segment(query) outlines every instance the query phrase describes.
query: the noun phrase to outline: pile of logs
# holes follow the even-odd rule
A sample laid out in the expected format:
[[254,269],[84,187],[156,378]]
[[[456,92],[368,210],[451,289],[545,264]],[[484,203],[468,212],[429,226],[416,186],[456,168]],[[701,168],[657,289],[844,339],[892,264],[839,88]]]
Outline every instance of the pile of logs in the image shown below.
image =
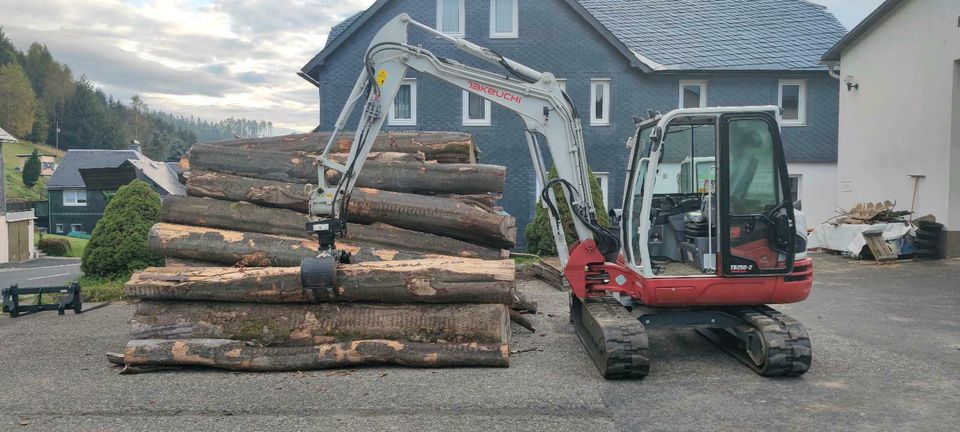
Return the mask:
[[[478,164],[472,137],[458,132],[381,134],[359,178],[347,210],[347,237],[338,240],[338,248],[351,252],[351,263],[338,265],[335,289],[321,290],[303,287],[299,267],[301,259],[317,255],[317,241],[304,231],[310,188],[317,183],[316,156],[330,135],[320,133],[195,144],[180,164],[188,196],[167,196],[161,206],[161,221],[150,230],[148,247],[166,257],[166,266],[138,272],[125,286],[126,296],[137,301],[130,339],[122,354],[107,356],[130,372],[166,367],[197,366],[253,371],[299,370],[383,363],[420,367],[508,365],[511,305],[522,302],[515,293],[515,268],[506,250],[516,245],[516,220],[493,206],[504,186],[504,167]],[[350,149],[348,137],[337,142],[338,151]],[[338,173],[327,171],[324,175],[335,180]],[[345,153],[332,156],[346,160]]]

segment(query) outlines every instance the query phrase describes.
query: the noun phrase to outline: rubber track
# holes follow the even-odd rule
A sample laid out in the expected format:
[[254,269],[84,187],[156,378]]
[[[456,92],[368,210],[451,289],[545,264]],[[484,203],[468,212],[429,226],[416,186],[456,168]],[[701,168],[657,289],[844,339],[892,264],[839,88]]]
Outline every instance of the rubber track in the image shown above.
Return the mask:
[[766,360],[762,366],[757,365],[747,357],[742,347],[743,343],[733,346],[720,342],[713,336],[721,332],[730,335],[729,331],[721,329],[701,329],[702,334],[732,354],[760,375],[767,376],[801,376],[810,369],[812,358],[812,348],[806,329],[796,320],[776,310],[766,306],[755,306],[747,308],[735,308],[728,311],[731,315],[736,316],[760,332],[767,346],[767,353]]
[[636,379],[645,377],[649,371],[648,340],[644,326],[634,317],[615,299],[611,297],[580,299],[572,296],[571,309],[571,316],[578,334],[588,353],[603,376],[608,379]]

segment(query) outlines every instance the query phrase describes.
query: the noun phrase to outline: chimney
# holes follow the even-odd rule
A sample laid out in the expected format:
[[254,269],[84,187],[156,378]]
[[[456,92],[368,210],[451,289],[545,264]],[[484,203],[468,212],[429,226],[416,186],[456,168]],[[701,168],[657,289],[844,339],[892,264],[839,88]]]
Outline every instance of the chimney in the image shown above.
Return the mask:
[[139,141],[135,139],[132,139],[128,147],[129,150],[138,151],[136,152],[142,153],[142,149],[141,145]]

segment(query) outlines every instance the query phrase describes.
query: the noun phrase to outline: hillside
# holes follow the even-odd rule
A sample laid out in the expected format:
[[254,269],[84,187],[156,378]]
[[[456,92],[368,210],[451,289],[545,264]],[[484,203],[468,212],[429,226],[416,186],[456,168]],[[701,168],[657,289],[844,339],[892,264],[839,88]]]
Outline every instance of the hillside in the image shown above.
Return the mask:
[[20,174],[15,170],[19,165],[19,160],[15,155],[22,154],[30,154],[36,148],[40,154],[52,154],[57,155],[58,159],[63,155],[64,151],[59,151],[50,146],[23,141],[15,143],[3,143],[4,171],[6,182],[6,194],[8,198],[28,198],[34,200],[41,200],[41,193],[45,194],[44,189],[46,181],[46,177],[41,176],[40,181],[32,188],[28,188],[24,185]]

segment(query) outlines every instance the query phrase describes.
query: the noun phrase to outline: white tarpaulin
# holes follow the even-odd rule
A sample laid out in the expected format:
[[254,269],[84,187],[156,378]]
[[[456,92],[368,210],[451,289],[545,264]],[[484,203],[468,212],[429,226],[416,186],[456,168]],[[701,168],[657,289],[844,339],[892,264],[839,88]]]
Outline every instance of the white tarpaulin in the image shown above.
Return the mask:
[[858,256],[866,243],[862,233],[866,231],[883,231],[882,238],[887,241],[901,238],[911,230],[911,225],[907,223],[892,223],[868,225],[864,224],[846,224],[834,225],[825,223],[817,227],[808,237],[808,248],[821,248],[844,252],[849,252]]

